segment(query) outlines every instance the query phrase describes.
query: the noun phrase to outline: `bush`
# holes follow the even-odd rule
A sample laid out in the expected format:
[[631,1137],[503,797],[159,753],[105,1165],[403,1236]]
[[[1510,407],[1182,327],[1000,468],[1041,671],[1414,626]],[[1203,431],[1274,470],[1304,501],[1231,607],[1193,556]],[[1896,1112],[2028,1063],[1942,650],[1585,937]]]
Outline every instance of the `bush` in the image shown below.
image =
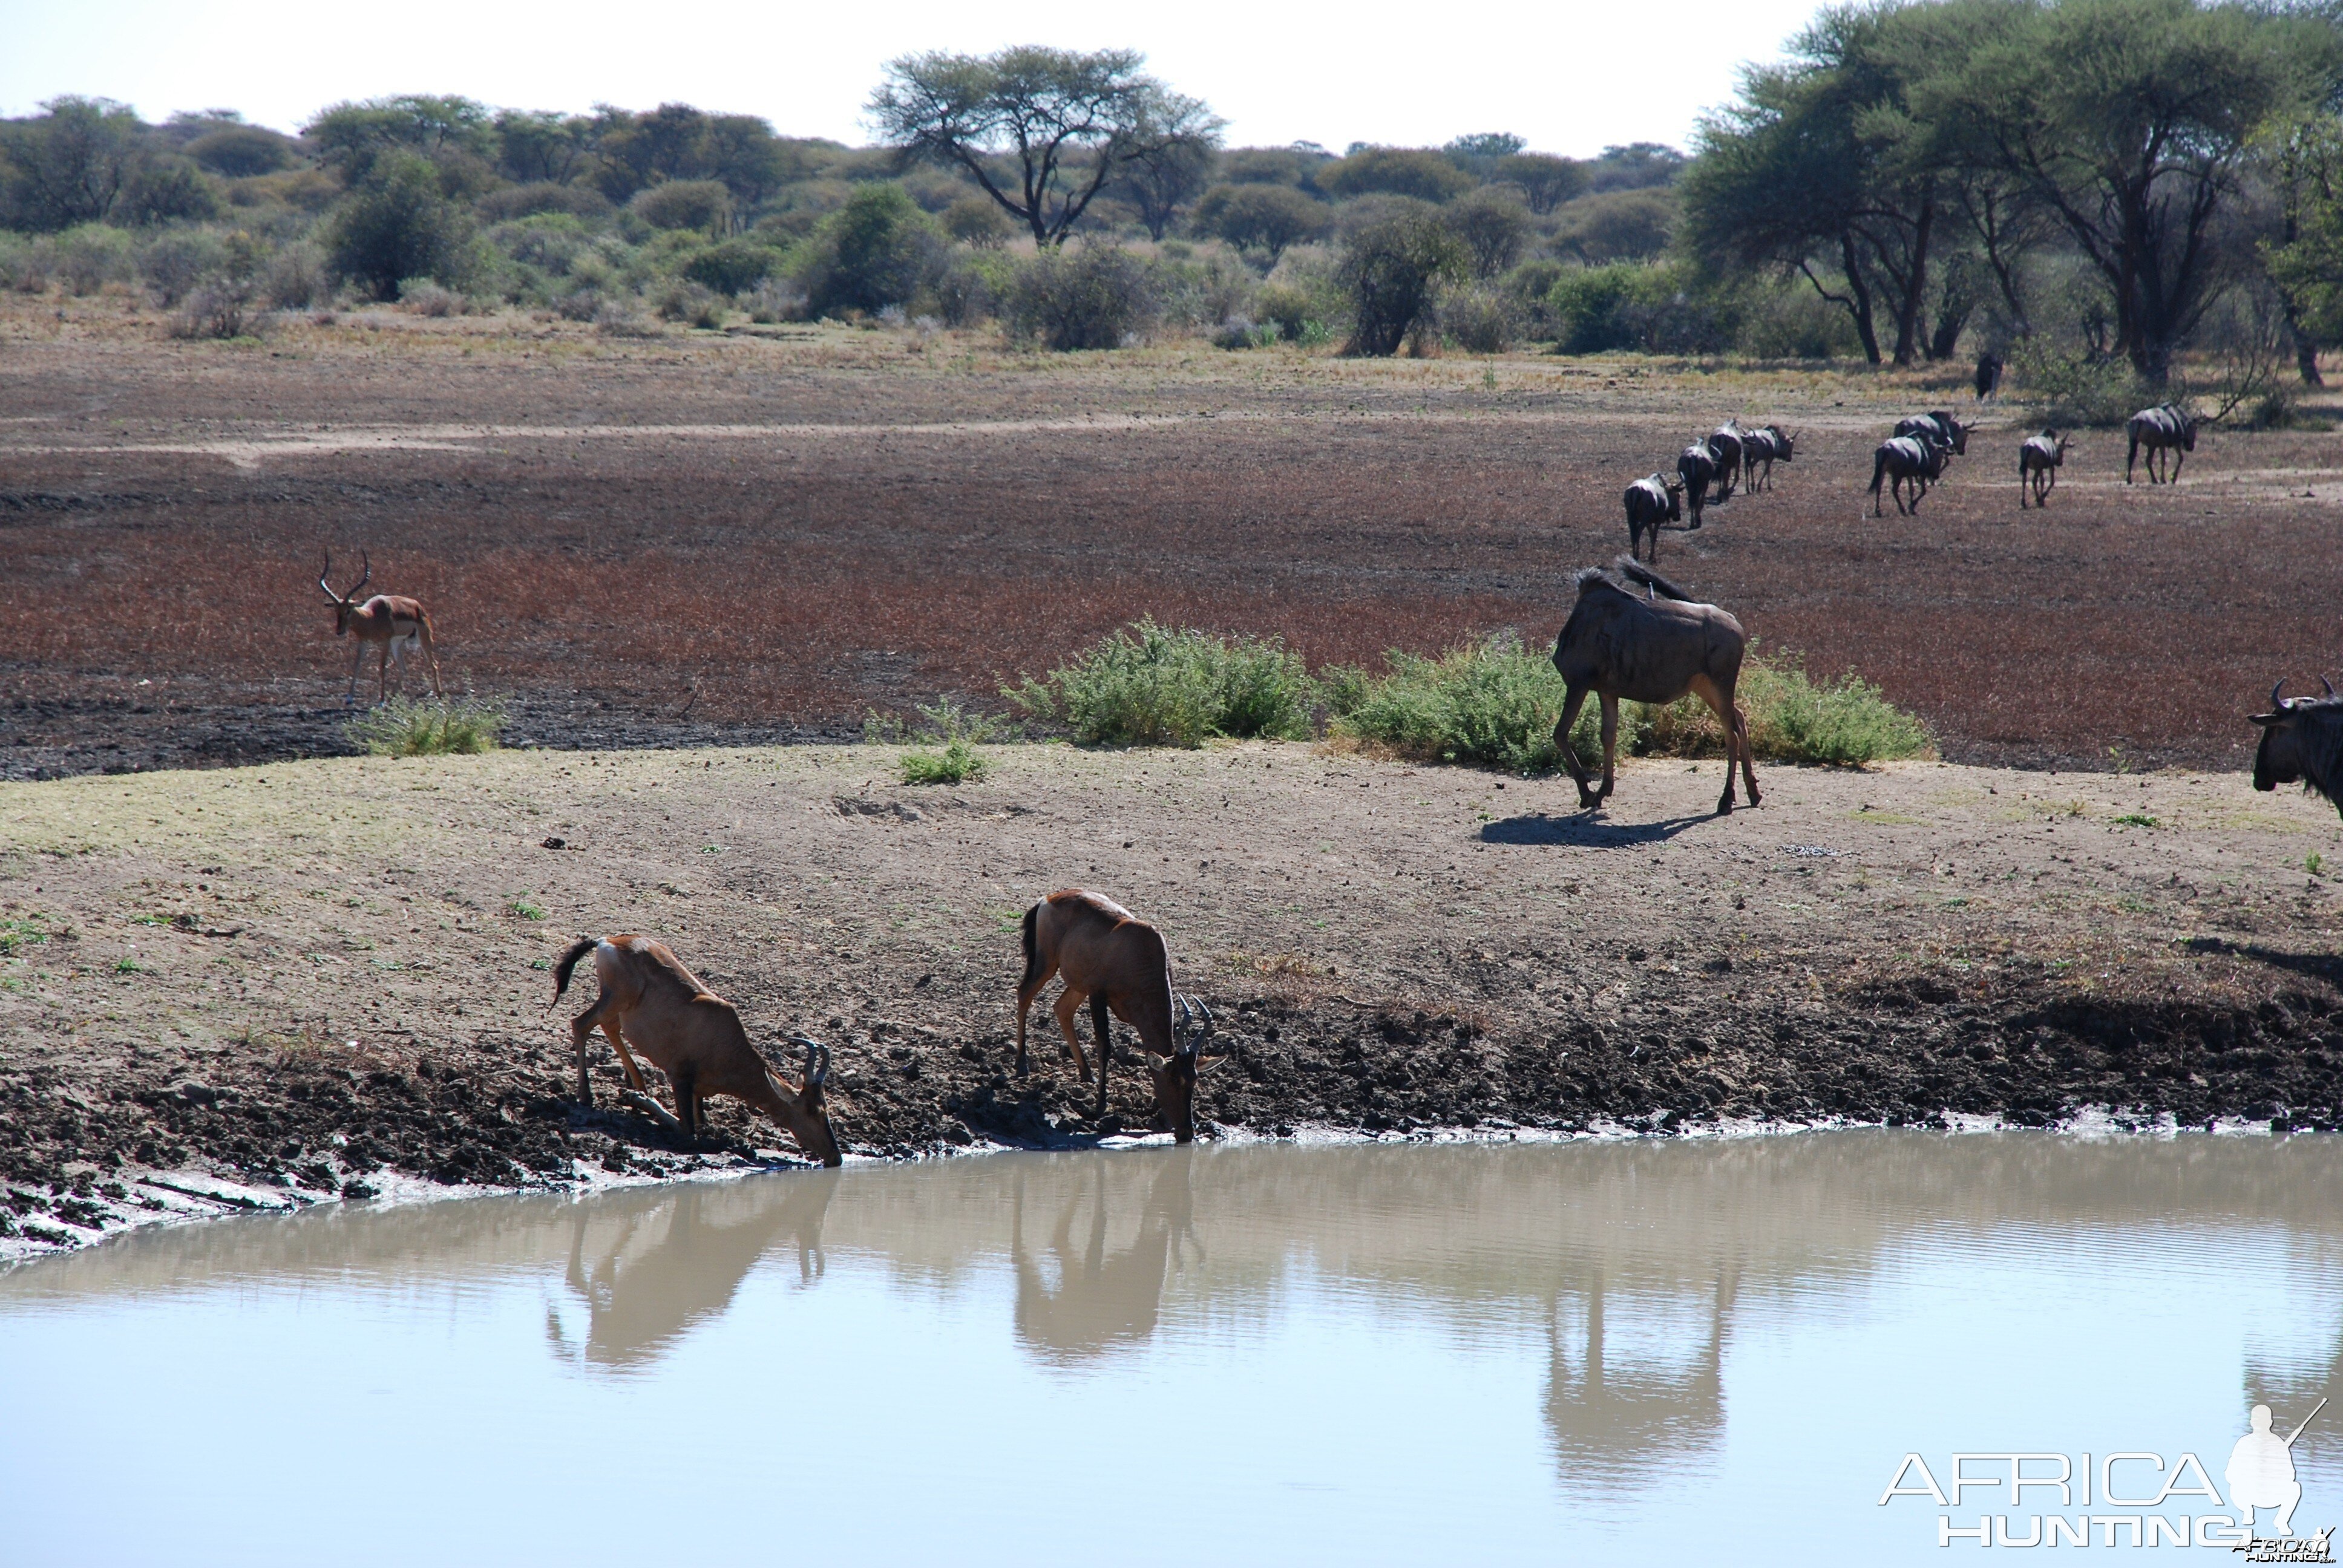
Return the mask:
[[807,313],[807,297],[801,288],[768,277],[740,300],[753,323],[766,324],[803,319]]
[[55,271],[70,294],[76,296],[94,295],[107,283],[128,279],[133,270],[131,240],[122,230],[89,223],[65,232],[54,241]]
[[1681,209],[1675,194],[1661,187],[1610,191],[1581,198],[1560,209],[1553,243],[1557,253],[1593,266],[1624,260],[1647,260],[1665,253]]
[[[1567,690],[1549,658],[1509,630],[1433,658],[1396,651],[1385,656],[1390,673],[1380,678],[1347,670],[1340,686],[1331,673],[1323,675],[1336,735],[1421,760],[1475,765],[1522,774],[1546,773],[1561,766],[1552,738]],[[1875,688],[1850,674],[1827,687],[1812,682],[1794,658],[1765,661],[1753,655],[1744,664],[1736,698],[1749,719],[1753,752],[1763,760],[1844,767],[1927,755],[1932,742],[1922,721],[1886,702]],[[1723,732],[1705,705],[1689,696],[1671,705],[1621,704],[1619,747],[1626,754],[1693,758],[1724,756]],[[1598,765],[1600,739],[1600,702],[1590,697],[1571,733],[1583,764]]]
[[947,257],[930,281],[929,292],[944,324],[956,327],[971,326],[999,312],[1001,300],[1013,284],[1016,268],[1011,258],[995,249],[977,253],[955,252]]
[[852,310],[867,314],[911,302],[939,259],[944,244],[932,221],[897,184],[879,183],[859,186],[841,209],[822,221],[810,245],[803,279],[813,315],[832,317]]
[[967,195],[953,201],[944,209],[940,219],[945,233],[976,249],[997,249],[1015,236],[1016,228],[996,202],[985,196]]
[[1325,205],[1288,186],[1258,184],[1223,185],[1210,188],[1197,203],[1191,220],[1196,234],[1221,238],[1247,255],[1257,256],[1272,266],[1288,246],[1323,236],[1332,226],[1332,214]]
[[1402,342],[1430,322],[1439,284],[1462,276],[1468,267],[1464,246],[1431,210],[1399,211],[1358,230],[1347,241],[1339,276],[1353,303],[1353,332],[1348,352],[1377,357],[1394,355]]
[[1513,267],[1501,281],[1501,286],[1512,303],[1524,335],[1534,341],[1554,341],[1557,335],[1557,323],[1549,304],[1550,292],[1566,269],[1559,263],[1546,258],[1535,258]]
[[489,222],[502,222],[550,214],[568,215],[582,219],[607,219],[614,210],[612,205],[598,192],[588,186],[539,182],[504,188],[486,194],[476,204],[476,210]]
[[272,174],[295,163],[295,143],[287,136],[260,127],[230,124],[195,138],[187,144],[184,151],[199,165],[216,174],[231,179]]
[[505,717],[499,704],[469,700],[417,702],[401,696],[374,709],[345,725],[345,736],[369,755],[396,757],[482,754],[496,749]]
[[147,157],[135,165],[124,181],[121,193],[109,216],[111,221],[142,226],[178,221],[203,221],[216,216],[219,206],[213,185],[190,161],[176,157]]
[[469,237],[469,225],[459,209],[440,194],[437,172],[427,160],[409,153],[378,157],[366,181],[340,203],[327,226],[327,254],[332,271],[366,287],[375,298],[395,297],[402,280],[427,276],[447,285],[461,282],[457,274]]
[[158,306],[166,308],[176,306],[196,286],[205,274],[222,264],[221,246],[213,236],[196,229],[176,229],[157,236],[146,247],[138,263],[140,275]]
[[1083,745],[1194,747],[1213,737],[1307,739],[1315,691],[1302,658],[1275,639],[1228,639],[1199,630],[1165,628],[1150,619],[1144,619],[1103,640],[1077,660],[1002,693],[1029,714],[1067,727]]
[[940,751],[915,750],[905,752],[899,759],[899,770],[903,782],[910,785],[956,784],[981,780],[990,769],[990,762],[965,739],[954,739],[946,743]]
[[774,271],[780,258],[771,247],[749,238],[733,238],[699,251],[685,263],[681,270],[684,278],[723,296],[739,295],[752,289]]
[[2039,421],[2060,428],[2119,427],[2152,398],[2125,360],[2064,353],[2042,338],[2029,338],[2017,343],[2009,354],[2011,377],[2020,396],[2037,406]]
[[397,295],[399,306],[410,313],[427,317],[439,318],[463,314],[463,297],[427,277],[405,279],[398,285]]
[[1046,249],[1029,258],[1019,269],[1004,303],[1004,321],[1013,335],[1061,351],[1113,348],[1153,326],[1161,307],[1145,264],[1129,252],[1114,245],[1085,244],[1079,250]]
[[1554,320],[1558,352],[1574,355],[1630,350],[1659,354],[1717,353],[1732,346],[1740,320],[1731,295],[1705,293],[1677,265],[1619,263],[1607,266],[1566,270],[1548,295],[1548,309]]
[[724,307],[721,298],[709,289],[687,279],[675,279],[667,284],[659,292],[655,303],[657,313],[662,319],[682,323],[697,328],[714,329],[723,326]]
[[1354,196],[1382,192],[1438,204],[1473,189],[1476,182],[1443,154],[1430,149],[1364,147],[1316,171],[1315,180],[1320,188],[1336,196]]
[[656,229],[719,232],[729,223],[732,210],[730,193],[721,182],[711,180],[673,180],[654,186],[637,194],[628,204],[628,209]]
[[272,258],[261,287],[269,302],[281,308],[295,309],[308,308],[327,292],[321,258],[310,246],[303,244],[286,246]]
[[1520,312],[1514,300],[1500,287],[1484,284],[1463,289],[1443,300],[1438,314],[1443,329],[1461,347],[1473,354],[1493,355],[1505,351],[1520,334]]
[[218,279],[189,292],[169,326],[170,336],[185,339],[231,339],[246,336],[252,325],[249,290],[246,285],[229,279]]
[[1332,311],[1308,289],[1294,284],[1273,282],[1265,285],[1255,294],[1253,314],[1264,327],[1273,327],[1282,340],[1312,347],[1330,337],[1325,319]]
[[1529,210],[1514,194],[1496,187],[1484,187],[1453,201],[1443,214],[1444,220],[1470,253],[1473,276],[1483,280],[1494,278],[1515,265],[1532,232]]

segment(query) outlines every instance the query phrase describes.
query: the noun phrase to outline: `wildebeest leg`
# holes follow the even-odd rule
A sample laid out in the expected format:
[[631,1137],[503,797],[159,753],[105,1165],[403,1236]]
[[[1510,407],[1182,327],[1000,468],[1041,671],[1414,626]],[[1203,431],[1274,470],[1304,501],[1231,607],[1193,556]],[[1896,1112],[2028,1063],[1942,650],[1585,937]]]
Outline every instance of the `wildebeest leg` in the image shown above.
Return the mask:
[[610,1000],[607,993],[573,1020],[572,1029],[577,1061],[578,1101],[590,1109],[593,1101],[588,1072],[587,1044]]
[[1600,697],[1601,708],[1601,730],[1604,757],[1603,777],[1601,799],[1605,801],[1614,788],[1614,762],[1618,719],[1618,699],[1609,693],[1601,693]]
[[1554,732],[1555,749],[1578,788],[1581,809],[1590,809],[1601,803],[1600,799],[1590,794],[1588,788],[1588,776],[1572,744],[1570,736],[1589,689],[1585,686],[1573,685],[1567,688],[1564,706]]
[[2177,446],[2171,448],[2171,464],[2168,473],[2167,482],[2176,484],[2185,461],[2186,449]]
[[2133,469],[2139,445],[2137,434],[2132,434],[2130,437],[2127,450],[2125,482],[2128,485],[2133,483]]
[[1102,1120],[1107,1111],[1111,1049],[1110,1013],[1107,994],[1102,990],[1093,994],[1091,1000],[1095,1049],[1098,1065],[1098,1097],[1093,1120]]
[[1089,1062],[1079,1042],[1074,1023],[1075,1016],[1087,996],[1070,986],[1061,992],[1054,1010],[1054,1016],[1060,1027],[1066,1045],[1077,1066],[1079,1081],[1084,1084],[1092,1081]]
[[[1725,770],[1725,786],[1716,809],[1719,814],[1730,814],[1735,805],[1735,763],[1745,756],[1744,730],[1737,721],[1739,716],[1729,693],[1723,689],[1705,673],[1694,676],[1688,689],[1709,707],[1716,716],[1725,738],[1727,752]],[[1753,805],[1757,802],[1754,778],[1749,788]]]

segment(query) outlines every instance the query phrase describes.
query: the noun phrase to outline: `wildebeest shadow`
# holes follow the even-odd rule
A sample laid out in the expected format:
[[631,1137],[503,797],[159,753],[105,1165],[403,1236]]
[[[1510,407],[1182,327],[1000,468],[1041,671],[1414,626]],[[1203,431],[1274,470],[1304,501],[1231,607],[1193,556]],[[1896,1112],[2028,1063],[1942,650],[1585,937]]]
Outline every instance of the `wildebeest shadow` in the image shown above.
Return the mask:
[[1484,825],[1479,836],[1483,842],[1521,845],[1566,845],[1594,848],[1633,847],[1667,841],[1690,827],[1713,819],[1709,813],[1643,823],[1619,823],[1590,812],[1558,818],[1543,813],[1515,817]]
[[2256,943],[2241,943],[2217,937],[2191,938],[2182,945],[2194,954],[2217,953],[2245,958],[2326,982],[2343,990],[2343,957],[2322,953],[2291,953]]

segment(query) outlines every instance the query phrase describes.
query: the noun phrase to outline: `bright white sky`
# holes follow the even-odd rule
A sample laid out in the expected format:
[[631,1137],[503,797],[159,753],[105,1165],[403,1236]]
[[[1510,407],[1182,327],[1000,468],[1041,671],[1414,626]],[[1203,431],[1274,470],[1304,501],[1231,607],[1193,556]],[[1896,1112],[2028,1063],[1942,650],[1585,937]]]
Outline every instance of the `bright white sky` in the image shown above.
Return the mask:
[[605,0],[401,0],[387,5],[320,4],[318,0],[0,0],[0,116],[21,116],[61,93],[115,97],[157,122],[176,110],[236,107],[255,122],[291,130],[330,102],[406,92],[461,93],[495,106],[581,110],[599,100],[638,109],[673,100],[767,117],[779,133],[867,142],[860,113],[886,58],[929,47],[985,52],[1016,43],[1142,49],[1154,74],[1228,118],[1230,145],[1275,145],[1307,137],[1340,152],[1349,141],[1433,146],[1467,132],[1513,130],[1539,150],[1589,156],[1609,144],[1649,139],[1683,146],[1700,111],[1731,98],[1744,60],[1772,57],[1815,9],[1815,0],[1635,0],[1631,5],[1492,0],[1461,8],[1244,4],[1224,0],[1129,8],[1041,0],[1011,5],[899,0],[875,6],[746,0],[617,5]]

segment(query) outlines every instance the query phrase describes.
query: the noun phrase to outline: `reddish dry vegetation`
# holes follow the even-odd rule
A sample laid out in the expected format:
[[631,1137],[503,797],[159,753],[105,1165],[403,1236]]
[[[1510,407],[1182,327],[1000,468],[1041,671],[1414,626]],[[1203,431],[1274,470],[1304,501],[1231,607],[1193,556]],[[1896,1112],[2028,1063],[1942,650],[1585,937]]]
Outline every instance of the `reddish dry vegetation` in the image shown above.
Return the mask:
[[[1668,533],[1661,568],[1735,611],[1766,650],[1796,649],[1818,675],[1855,670],[1926,718],[1954,759],[2071,766],[2243,763],[2253,734],[2242,719],[2281,675],[2303,682],[2342,663],[2343,553],[2332,548],[2339,473],[2331,435],[2208,433],[2177,488],[2122,486],[2120,432],[2083,432],[2046,514],[2018,510],[2015,457],[2022,415],[1999,410],[1916,519],[1865,517],[1871,448],[1898,408],[1935,399],[1813,381],[1768,395],[1687,375],[1664,390],[1615,389],[1564,361],[1513,361],[1493,394],[1460,366],[1355,368],[1282,359],[1275,379],[1232,374],[1242,357],[1204,355],[1084,376],[835,365],[762,344],[652,350],[609,361],[373,351],[307,339],[285,357],[66,339],[10,346],[18,367],[0,387],[0,690],[18,699],[17,744],[134,719],[103,706],[146,707],[186,734],[247,708],[337,700],[348,662],[313,583],[325,546],[347,577],[368,549],[377,589],[417,595],[431,608],[451,681],[571,713],[539,733],[558,741],[583,709],[634,717],[630,739],[683,738],[669,721],[831,732],[944,691],[984,698],[1135,617],[1282,637],[1319,662],[1428,648],[1510,624],[1544,641],[1567,611],[1573,571],[1624,548],[1619,490],[1725,415],[1781,419],[1805,433],[1774,494],[1734,497],[1698,534]],[[314,424],[896,424],[894,430],[726,438],[659,434],[458,441],[449,449],[268,456],[256,467],[133,446],[312,427]],[[1088,413],[1100,429],[905,429],[903,424]],[[1183,417],[1134,429],[1129,411]]]

